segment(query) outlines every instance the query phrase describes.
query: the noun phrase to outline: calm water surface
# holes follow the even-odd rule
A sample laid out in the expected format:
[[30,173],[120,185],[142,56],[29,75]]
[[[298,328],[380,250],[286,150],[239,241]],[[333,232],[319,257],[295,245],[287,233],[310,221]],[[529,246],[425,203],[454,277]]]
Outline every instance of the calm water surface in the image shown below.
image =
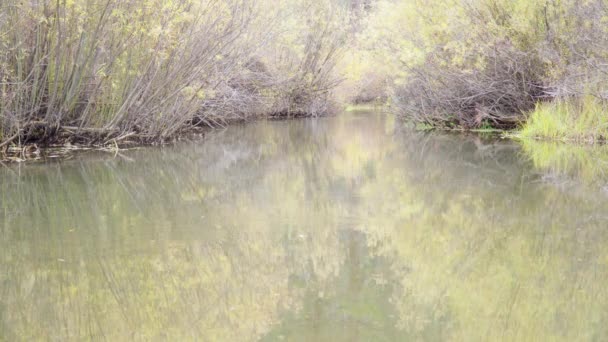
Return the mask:
[[607,151],[579,146],[574,152],[555,145],[538,145],[474,136],[411,132],[381,114],[353,113],[325,119],[254,123],[211,133],[204,141],[123,152],[119,155],[90,153],[56,163],[0,166],[0,340],[217,341],[350,341],[604,340],[608,334],[608,230]]

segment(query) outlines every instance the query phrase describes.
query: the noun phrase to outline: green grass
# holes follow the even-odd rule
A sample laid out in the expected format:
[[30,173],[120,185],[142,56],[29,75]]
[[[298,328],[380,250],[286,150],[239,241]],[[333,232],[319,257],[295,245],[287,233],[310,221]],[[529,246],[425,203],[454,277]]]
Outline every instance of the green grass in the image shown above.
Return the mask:
[[416,124],[415,125],[415,129],[419,131],[427,131],[434,130],[435,128],[435,127],[427,123],[418,123]]
[[520,131],[514,132],[506,136],[520,140],[523,150],[530,158],[536,168],[590,182],[606,181],[608,175],[605,171],[608,164],[608,145],[605,145],[608,137],[608,103],[591,96],[586,96],[579,99],[562,100],[538,104]]
[[384,103],[378,102],[371,102],[373,103],[355,104],[351,104],[346,106],[345,109],[346,112],[367,111],[374,111],[380,109],[385,109],[386,105]]
[[521,138],[528,138],[549,140],[572,141],[586,143],[605,142],[608,137],[608,104],[591,96],[587,96],[577,100],[560,100],[548,103],[541,103],[537,104],[536,108],[530,115],[527,122],[516,135]]

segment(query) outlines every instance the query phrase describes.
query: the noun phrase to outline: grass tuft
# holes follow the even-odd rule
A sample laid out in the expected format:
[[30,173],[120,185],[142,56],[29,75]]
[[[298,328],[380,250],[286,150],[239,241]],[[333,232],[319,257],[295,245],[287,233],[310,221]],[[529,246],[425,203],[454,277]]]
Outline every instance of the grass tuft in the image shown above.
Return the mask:
[[520,131],[518,135],[522,138],[544,139],[549,140],[572,141],[586,143],[605,142],[608,135],[608,116],[606,111],[608,103],[592,96],[586,96],[579,99],[570,99],[558,100],[548,103],[541,103],[537,104],[535,110],[529,115],[529,119]]

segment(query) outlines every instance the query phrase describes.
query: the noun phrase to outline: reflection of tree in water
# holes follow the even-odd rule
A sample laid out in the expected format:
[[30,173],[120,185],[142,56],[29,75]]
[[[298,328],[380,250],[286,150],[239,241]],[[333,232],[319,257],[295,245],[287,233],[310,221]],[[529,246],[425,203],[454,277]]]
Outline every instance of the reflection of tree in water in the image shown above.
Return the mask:
[[371,256],[367,239],[362,233],[344,229],[340,234],[340,249],[345,256],[338,273],[330,280],[311,278],[309,273],[291,275],[290,286],[302,292],[302,296],[299,310],[292,310],[284,314],[281,323],[273,328],[262,340],[315,341],[376,341],[397,340],[404,335],[396,327],[397,313],[389,300],[395,285],[388,269],[389,263],[384,258]]
[[244,340],[287,338],[291,340],[508,339],[576,339],[583,330],[591,336],[605,333],[603,308],[608,294],[603,288],[608,257],[603,250],[606,204],[599,193],[564,190],[541,181],[541,174],[514,143],[453,135],[392,131],[382,117],[347,117],[315,121],[261,122],[211,134],[202,143],[128,152],[114,159],[92,155],[58,164],[24,167],[18,175],[2,168],[0,219],[0,283],[0,339],[34,339],[49,336],[55,339],[177,339]]
[[603,308],[607,293],[600,285],[607,276],[606,255],[603,246],[608,236],[605,229],[607,202],[597,193],[587,193],[584,198],[579,192],[566,192],[537,180],[539,176],[529,163],[520,161],[518,149],[511,142],[482,143],[477,138],[467,139],[443,135],[430,137],[422,144],[410,141],[399,147],[408,151],[387,159],[377,183],[367,186],[368,203],[377,203],[368,219],[369,234],[387,243],[381,255],[391,256],[396,269],[408,270],[401,275],[403,292],[392,297],[401,313],[401,326],[406,330],[422,332],[440,322],[442,339],[486,340],[499,339],[578,339],[582,331],[592,336],[603,336],[605,329],[600,323],[605,317]]
[[[550,142],[525,139],[521,141],[523,149],[536,168],[541,170],[546,179],[557,185],[566,185],[570,191],[575,190],[588,192],[601,187],[605,192],[608,184],[608,146],[599,144],[593,145],[570,144],[558,142]],[[591,187],[585,187],[581,186],[582,183]]]
[[[297,307],[298,292],[288,289],[290,274],[308,275],[320,283],[328,283],[340,266],[337,231],[329,228],[334,221],[331,206],[319,188],[327,186],[329,169],[313,166],[329,159],[322,152],[324,126],[312,127],[309,120],[289,125],[288,135],[275,124],[260,123],[242,130],[225,131],[219,140],[201,145],[188,145],[178,152],[172,148],[127,153],[123,160],[92,157],[86,161],[69,161],[43,169],[34,165],[18,175],[5,175],[19,187],[10,187],[2,183],[3,193],[12,202],[3,202],[3,207],[20,211],[20,215],[2,213],[3,224],[1,264],[12,271],[4,274],[1,302],[3,307],[2,323],[11,329],[3,330],[3,337],[15,336],[25,339],[49,336],[59,339],[79,339],[87,337],[124,338],[137,330],[136,338],[181,338],[204,336],[219,340],[251,340],[277,322],[280,308]],[[316,211],[313,217],[303,209]]]

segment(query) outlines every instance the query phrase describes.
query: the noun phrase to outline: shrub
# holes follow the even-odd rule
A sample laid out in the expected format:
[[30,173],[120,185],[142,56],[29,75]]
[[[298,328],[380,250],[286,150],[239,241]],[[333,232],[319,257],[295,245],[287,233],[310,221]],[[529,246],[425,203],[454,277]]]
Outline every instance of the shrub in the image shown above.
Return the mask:
[[429,56],[428,61],[423,65],[412,68],[407,82],[393,90],[394,106],[403,114],[416,121],[435,126],[459,126],[468,128],[479,127],[486,123],[494,127],[507,128],[515,127],[522,119],[522,114],[534,108],[535,103],[543,97],[542,79],[544,71],[543,64],[531,53],[519,51],[507,41],[491,46],[492,52],[485,52],[484,64],[481,68],[465,69],[457,65],[444,65],[446,57],[439,52],[435,55]]
[[[302,40],[306,49],[295,55],[291,64],[268,68],[281,58],[276,54],[283,49],[280,42],[285,35],[278,24],[283,20],[290,22],[313,8],[327,10],[330,4],[300,0],[290,0],[278,6],[271,1],[255,2],[244,0],[140,0],[126,1],[112,0],[30,1],[6,0],[0,6],[0,148],[12,142],[60,142],[70,138],[84,144],[129,138],[151,141],[167,139],[184,130],[201,125],[212,126],[260,115],[281,115],[296,112],[300,115],[320,115],[326,112],[329,92],[334,85],[333,71],[340,42],[332,27],[337,16],[325,17],[325,23],[314,22],[288,41],[296,46]],[[300,12],[289,11],[300,7]]]
[[590,94],[601,99],[607,99],[608,51],[608,31],[605,24],[608,20],[607,4],[601,0],[594,0],[582,2],[572,0],[556,1],[453,0],[447,1],[412,0],[396,2],[386,1],[377,7],[375,20],[368,37],[381,52],[392,57],[391,62],[396,71],[392,87],[393,103],[398,113],[409,119],[435,126],[451,126],[476,127],[487,125],[502,128],[512,128],[525,121],[527,112],[534,110],[536,103],[560,99],[574,99]]

